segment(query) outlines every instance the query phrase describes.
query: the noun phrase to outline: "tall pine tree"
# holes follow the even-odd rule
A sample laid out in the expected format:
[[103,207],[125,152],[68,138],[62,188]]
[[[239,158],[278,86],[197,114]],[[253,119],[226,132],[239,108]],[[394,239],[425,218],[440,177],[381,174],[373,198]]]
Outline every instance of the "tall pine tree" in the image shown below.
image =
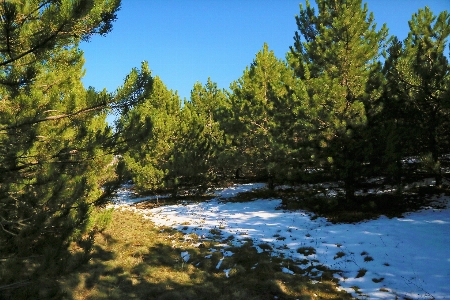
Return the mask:
[[180,122],[182,126],[179,133],[180,134],[174,159],[175,167],[174,172],[177,176],[178,180],[185,185],[195,186],[199,187],[199,192],[203,191],[210,185],[223,178],[225,166],[222,161],[225,142],[225,136],[220,123],[223,118],[225,108],[227,104],[227,98],[223,91],[218,88],[216,83],[212,82],[209,77],[204,87],[200,82],[195,83],[191,93],[190,101],[185,102],[182,109]]
[[236,167],[244,168],[249,173],[256,176],[267,176],[272,180],[274,176],[282,173],[281,167],[287,159],[290,151],[284,146],[294,139],[291,127],[295,113],[294,100],[295,82],[293,74],[284,61],[277,58],[272,50],[270,51],[268,45],[264,44],[263,49],[257,53],[251,65],[245,69],[244,74],[236,81],[230,85],[231,92],[230,99],[231,119],[226,131],[231,140],[231,146],[234,150]]
[[305,9],[301,4],[299,14],[296,18],[299,31],[295,35],[295,43],[291,50],[289,60],[298,77],[305,81],[308,88],[309,99],[307,116],[309,124],[309,139],[314,150],[313,157],[319,165],[330,167],[332,172],[345,183],[346,199],[353,200],[357,180],[363,173],[363,164],[368,161],[370,149],[365,132],[369,116],[377,111],[375,101],[381,94],[381,65],[378,59],[381,53],[383,42],[387,36],[386,26],[377,31],[373,15],[368,13],[367,5],[362,6],[361,0],[317,0],[318,15],[307,0]]
[[179,137],[181,103],[178,95],[171,90],[168,90],[160,78],[157,76],[148,80],[152,82],[148,87],[147,96],[143,101],[122,115],[116,125],[121,141],[120,153],[122,156],[124,168],[131,177],[135,184],[136,188],[142,191],[159,189],[168,187],[168,180],[169,174],[172,168],[172,155]]
[[69,256],[68,246],[71,241],[79,238],[86,228],[90,210],[104,195],[103,187],[113,176],[111,148],[112,133],[106,122],[106,112],[112,107],[119,109],[138,100],[143,82],[136,80],[142,76],[132,76],[134,90],[123,90],[114,95],[105,92],[97,93],[92,89],[86,90],[81,83],[84,62],[82,53],[77,47],[78,43],[94,34],[105,34],[109,32],[121,1],[92,0],[88,1],[59,0],[55,1],[1,1],[0,6],[0,115],[0,251],[0,294],[6,298],[48,298],[53,295],[39,293],[46,290],[41,284],[46,286],[56,284],[52,277],[66,268]]
[[373,120],[372,133],[372,138],[376,141],[373,155],[371,161],[372,165],[378,166],[378,173],[387,177],[387,181],[400,185],[405,174],[405,169],[403,165],[403,159],[409,156],[417,155],[417,144],[421,143],[416,137],[416,120],[419,116],[414,111],[411,106],[406,105],[408,94],[408,89],[403,81],[399,80],[397,67],[401,62],[403,56],[402,43],[394,36],[385,54],[386,57],[383,69],[383,73],[385,80],[383,95],[379,100],[382,110]]
[[[396,40],[391,44],[385,66],[385,72],[388,79],[388,88],[384,103],[385,109],[383,115],[390,125],[397,125],[389,132],[397,138],[387,145],[388,150],[394,149],[404,155],[420,155],[427,170],[435,175],[437,184],[441,183],[442,178],[440,162],[440,157],[448,149],[450,137],[449,117],[450,101],[450,64],[444,52],[448,46],[448,38],[450,34],[450,14],[446,11],[442,12],[436,17],[429,8],[425,7],[414,14],[409,22],[410,32],[402,44]],[[401,157],[392,155],[392,151],[386,151],[386,156],[399,161]],[[404,146],[405,142],[408,146],[409,152],[398,151],[399,145]],[[399,125],[404,123],[407,128]]]

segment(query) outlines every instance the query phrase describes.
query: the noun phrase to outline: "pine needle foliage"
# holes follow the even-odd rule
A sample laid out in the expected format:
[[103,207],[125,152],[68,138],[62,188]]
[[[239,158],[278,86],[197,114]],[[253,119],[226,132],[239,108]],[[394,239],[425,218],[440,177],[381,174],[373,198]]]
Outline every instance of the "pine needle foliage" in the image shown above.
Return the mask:
[[139,87],[146,84],[138,70],[133,71],[124,83],[133,87],[133,91],[120,89],[114,94],[84,88],[81,79],[83,75],[83,53],[78,48],[78,43],[95,34],[105,35],[110,31],[121,1],[86,0],[82,1],[59,0],[55,1],[1,1],[0,6],[0,234],[0,294],[7,298],[19,289],[24,298],[51,298],[51,294],[39,295],[40,282],[53,286],[55,277],[62,270],[70,255],[68,247],[73,240],[90,238],[86,230],[95,228],[89,220],[89,215],[93,208],[105,195],[105,186],[114,179],[113,156],[113,132],[106,122],[106,113],[112,108],[120,109],[139,100],[141,91]]
[[181,102],[178,95],[167,88],[158,76],[152,77],[149,74],[149,84],[143,93],[147,96],[137,105],[129,108],[129,110],[121,115],[116,125],[118,129],[121,145],[119,152],[122,156],[122,162],[126,171],[135,184],[140,191],[164,188],[168,185],[168,175],[173,166],[171,158],[173,154],[174,148],[179,136]]
[[421,158],[425,170],[435,176],[437,185],[441,184],[443,175],[440,163],[443,154],[447,154],[449,143],[449,115],[450,103],[449,98],[450,76],[450,65],[445,52],[448,47],[448,38],[450,34],[450,14],[446,11],[434,15],[429,8],[425,7],[414,14],[409,22],[410,31],[408,37],[401,43],[396,37],[390,45],[387,55],[384,70],[387,82],[382,103],[385,108],[382,115],[383,125],[386,131],[382,133],[390,137],[385,145],[386,161],[399,177],[400,162],[402,157],[416,155]]
[[226,130],[231,139],[231,144],[235,152],[235,159],[236,167],[244,169],[249,173],[259,177],[282,180],[282,174],[287,173],[289,168],[286,164],[295,165],[298,137],[295,130],[296,119],[299,114],[304,96],[305,89],[296,81],[292,71],[283,60],[278,59],[268,45],[264,44],[263,49],[259,51],[250,66],[246,68],[242,76],[230,85],[231,92],[230,97],[230,120]]
[[308,86],[309,106],[307,122],[311,123],[308,138],[312,144],[312,154],[316,164],[329,167],[336,178],[344,181],[348,201],[354,197],[355,182],[362,174],[361,166],[367,161],[369,152],[366,131],[369,116],[379,110],[375,103],[381,94],[381,64],[379,60],[388,33],[385,25],[377,31],[373,14],[368,12],[367,4],[363,5],[361,0],[317,0],[318,14],[307,0],[306,7],[300,6],[300,13],[296,18],[299,31],[294,35],[295,43],[289,55],[289,60],[297,75]]

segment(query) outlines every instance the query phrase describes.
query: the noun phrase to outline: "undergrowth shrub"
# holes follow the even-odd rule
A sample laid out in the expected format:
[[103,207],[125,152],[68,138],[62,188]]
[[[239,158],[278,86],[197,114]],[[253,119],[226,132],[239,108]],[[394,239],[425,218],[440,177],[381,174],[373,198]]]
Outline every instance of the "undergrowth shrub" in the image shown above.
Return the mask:
[[88,221],[87,230],[88,232],[94,230],[100,232],[102,232],[108,228],[108,227],[111,223],[114,209],[113,208],[107,209],[103,209],[97,208],[92,211],[92,212]]

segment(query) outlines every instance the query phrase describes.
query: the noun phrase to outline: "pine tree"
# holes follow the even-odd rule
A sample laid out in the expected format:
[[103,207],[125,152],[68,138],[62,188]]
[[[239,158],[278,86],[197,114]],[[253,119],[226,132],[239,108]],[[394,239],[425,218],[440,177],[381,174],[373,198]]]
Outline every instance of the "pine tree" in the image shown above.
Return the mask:
[[[440,157],[449,146],[449,135],[450,129],[448,120],[449,116],[450,100],[449,86],[450,82],[450,67],[448,59],[444,52],[448,45],[447,39],[450,34],[450,14],[446,11],[442,12],[436,17],[429,8],[425,7],[414,14],[409,22],[410,32],[403,44],[397,41],[391,45],[389,53],[390,55],[386,61],[385,72],[389,80],[388,85],[390,89],[384,104],[386,108],[384,114],[391,114],[391,125],[394,120],[401,120],[407,126],[407,130],[403,127],[395,141],[399,146],[406,141],[410,146],[411,152],[402,154],[409,155],[413,154],[421,156],[427,168],[435,175],[437,184],[441,183],[442,177],[440,163]],[[395,102],[400,103],[394,108]]]
[[379,166],[378,173],[387,176],[388,180],[399,185],[401,184],[404,173],[402,160],[408,156],[416,155],[416,145],[419,141],[414,138],[415,119],[418,116],[412,117],[414,113],[409,106],[405,105],[405,102],[408,97],[404,83],[398,80],[396,68],[402,56],[402,43],[394,36],[385,55],[386,57],[383,69],[383,74],[385,78],[385,82],[383,94],[379,101],[382,108],[382,112],[373,119],[372,136],[375,141],[374,154],[371,160],[372,165]]
[[148,96],[140,103],[122,115],[117,124],[117,128],[123,144],[120,152],[123,157],[124,166],[134,182],[137,189],[144,191],[168,187],[168,181],[169,173],[172,168],[171,157],[175,148],[175,144],[178,140],[181,103],[178,95],[166,87],[160,78],[156,76],[150,79],[151,83],[148,87]]
[[[0,140],[1,161],[0,166],[0,211],[1,221],[0,240],[0,250],[6,261],[2,268],[6,271],[0,280],[4,285],[13,282],[24,276],[35,280],[34,276],[61,271],[64,267],[63,261],[67,258],[67,249],[69,242],[75,238],[77,232],[83,232],[92,206],[103,195],[102,186],[112,178],[114,169],[108,166],[114,158],[102,144],[111,138],[111,130],[107,125],[105,111],[85,109],[97,106],[99,99],[95,93],[85,90],[80,80],[82,72],[83,60],[80,52],[75,49],[53,51],[53,56],[39,69],[32,83],[20,88],[16,93],[8,93],[1,111],[2,134]],[[70,66],[59,63],[67,60],[72,62]],[[36,262],[28,257],[40,257]],[[76,113],[84,109],[85,113]],[[29,268],[30,262],[35,267]]]
[[88,40],[94,34],[106,35],[111,29],[112,23],[116,18],[116,13],[120,6],[120,1],[88,0],[77,1],[65,0],[50,0],[48,1],[3,1],[0,6],[1,24],[0,40],[1,46],[0,66],[5,70],[0,77],[0,83],[5,87],[16,90],[34,78],[38,70],[35,63],[47,60],[56,47],[73,46],[81,40]]
[[[109,32],[119,6],[120,1],[71,1],[60,0],[56,1],[3,1],[0,5],[0,94],[2,99],[0,106],[0,226],[0,295],[7,298],[49,298],[55,296],[39,285],[56,286],[54,275],[67,269],[70,256],[68,249],[70,243],[82,239],[88,223],[89,214],[95,204],[105,196],[104,185],[113,179],[114,171],[111,165],[113,133],[106,122],[106,113],[112,108],[119,110],[140,100],[145,81],[142,72],[132,71],[125,85],[114,94],[84,88],[81,82],[84,61],[82,52],[77,48],[79,41],[88,39],[92,34],[105,34]],[[89,252],[89,243],[85,243],[84,250]]]
[[314,151],[314,158],[318,165],[329,166],[339,179],[344,180],[347,200],[353,199],[357,179],[363,174],[363,163],[367,162],[370,153],[365,132],[368,125],[368,117],[379,109],[374,104],[381,94],[381,65],[378,60],[383,42],[388,35],[385,25],[377,32],[373,14],[368,14],[367,5],[362,6],[361,0],[317,0],[318,15],[307,0],[305,9],[301,4],[299,14],[296,18],[299,31],[295,36],[295,43],[291,50],[289,60],[298,77],[304,81],[308,88],[309,99],[307,116],[311,146]]
[[191,93],[190,101],[185,102],[182,109],[180,123],[183,125],[180,131],[180,137],[177,147],[177,156],[173,159],[176,164],[176,170],[174,170],[178,178],[183,184],[201,186],[200,192],[224,176],[224,165],[222,161],[225,142],[225,136],[220,123],[223,118],[224,110],[227,104],[227,100],[226,96],[222,90],[218,89],[217,84],[213,82],[208,78],[207,82],[204,86],[199,82],[195,83]]
[[293,74],[284,62],[276,57],[273,51],[269,50],[268,45],[264,44],[263,49],[257,53],[255,58],[250,67],[246,67],[243,75],[230,85],[231,93],[230,97],[231,103],[231,122],[227,127],[227,134],[231,137],[236,157],[235,161],[238,167],[246,169],[248,173],[258,176],[268,176],[272,180],[276,174],[282,174],[281,166],[287,159],[288,150],[284,147],[288,141],[293,139],[291,127],[296,108],[292,107],[295,87]]

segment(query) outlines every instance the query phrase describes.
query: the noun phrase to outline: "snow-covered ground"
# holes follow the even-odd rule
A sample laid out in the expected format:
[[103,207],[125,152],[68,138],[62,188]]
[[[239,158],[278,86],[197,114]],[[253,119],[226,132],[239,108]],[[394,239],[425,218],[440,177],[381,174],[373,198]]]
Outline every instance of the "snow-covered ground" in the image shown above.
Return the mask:
[[[182,231],[187,235],[194,233],[203,238],[212,238],[211,229],[220,230],[223,238],[233,235],[235,244],[245,243],[248,238],[252,239],[255,245],[265,243],[273,247],[273,255],[280,255],[297,260],[309,259],[313,265],[324,265],[332,269],[342,271],[336,275],[340,280],[339,285],[359,299],[393,299],[398,298],[427,299],[450,299],[450,212],[449,197],[440,197],[435,200],[446,204],[445,209],[438,210],[430,208],[417,212],[407,214],[402,218],[389,219],[385,217],[355,224],[331,224],[321,217],[313,220],[305,212],[280,210],[281,200],[258,200],[240,203],[226,202],[220,199],[232,197],[242,191],[264,187],[263,183],[234,186],[217,192],[218,197],[209,201],[200,203],[185,203],[149,209],[138,209],[122,204],[115,206],[127,209],[134,209],[159,226],[170,226]],[[127,199],[126,193],[122,193],[117,200],[122,203]],[[320,280],[320,270],[317,272],[316,280]],[[283,268],[285,272],[293,273],[291,269]],[[309,251],[297,251],[303,247]],[[188,262],[189,256],[183,257]]]

